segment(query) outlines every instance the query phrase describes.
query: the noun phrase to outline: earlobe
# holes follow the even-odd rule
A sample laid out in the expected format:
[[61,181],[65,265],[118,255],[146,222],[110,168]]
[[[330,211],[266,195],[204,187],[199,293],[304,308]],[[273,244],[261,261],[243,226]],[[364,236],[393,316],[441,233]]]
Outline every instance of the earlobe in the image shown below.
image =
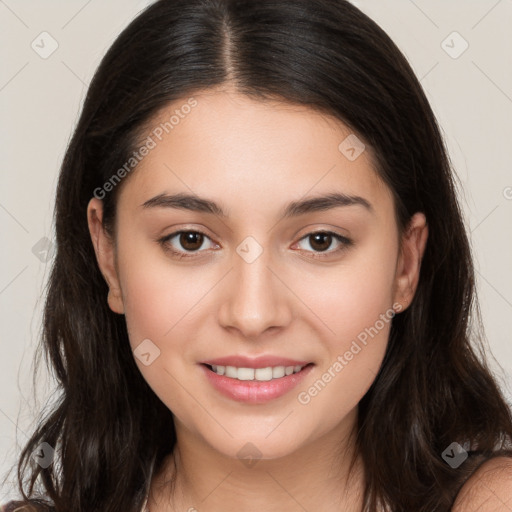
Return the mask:
[[394,300],[402,305],[401,311],[406,309],[413,299],[418,285],[422,260],[426,246],[428,237],[428,227],[425,215],[418,211],[411,219],[402,237],[400,253],[397,268],[395,286],[395,295]]
[[103,204],[101,200],[96,198],[92,198],[89,203],[87,209],[87,215],[89,231],[95,252],[98,265],[103,276],[109,287],[109,291],[107,299],[110,309],[119,314],[124,314],[124,307],[120,285],[115,260],[115,251],[114,244],[110,236],[106,232],[103,226]]

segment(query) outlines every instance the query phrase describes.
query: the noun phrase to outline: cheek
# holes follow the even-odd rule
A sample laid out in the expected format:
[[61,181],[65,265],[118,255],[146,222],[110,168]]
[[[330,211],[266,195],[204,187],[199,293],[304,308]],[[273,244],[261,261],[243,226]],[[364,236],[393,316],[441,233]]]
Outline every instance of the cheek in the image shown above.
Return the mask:
[[129,248],[118,260],[119,273],[121,277],[125,315],[130,344],[136,364],[147,383],[173,413],[183,413],[183,407],[190,399],[188,392],[195,392],[193,387],[189,383],[185,388],[179,384],[185,382],[186,374],[185,366],[194,359],[191,353],[190,338],[198,319],[194,316],[198,307],[198,302],[208,291],[205,283],[185,267],[181,270],[170,264],[163,252],[159,249],[133,249],[138,246],[126,244]]
[[320,272],[315,272],[305,279],[301,277],[299,295],[306,298],[306,303],[323,323],[328,337],[331,350],[341,350],[364,330],[372,326],[392,307],[395,276],[397,249],[392,240],[373,238],[371,242],[351,253],[336,267],[325,268]]
[[185,267],[181,270],[171,263],[161,248],[154,242],[142,241],[137,243],[128,236],[124,240],[119,237],[118,247],[119,251],[118,264],[124,303],[126,320],[132,348],[136,348],[144,339],[150,339],[163,350],[166,340],[183,338],[175,336],[183,320],[187,320],[188,316],[200,297],[206,293],[205,286]]
[[375,379],[385,354],[394,312],[392,308],[396,258],[395,245],[382,241],[360,251],[354,258],[339,267],[337,271],[326,273],[324,278],[311,279],[305,286],[302,293],[308,288],[308,304],[317,316],[316,324],[318,329],[320,317],[325,334],[324,343],[327,353],[314,377],[302,387],[297,401],[317,414],[330,418],[329,425],[334,425],[358,403]]

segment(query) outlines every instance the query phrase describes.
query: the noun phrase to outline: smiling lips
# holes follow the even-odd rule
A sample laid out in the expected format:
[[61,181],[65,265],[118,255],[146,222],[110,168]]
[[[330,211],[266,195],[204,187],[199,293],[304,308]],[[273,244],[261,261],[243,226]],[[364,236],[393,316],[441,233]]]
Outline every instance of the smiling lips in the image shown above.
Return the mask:
[[231,356],[207,361],[200,363],[210,383],[222,394],[234,400],[252,403],[263,403],[283,395],[297,385],[300,380],[311,370],[314,364],[310,362],[272,356],[261,356],[257,358],[250,358],[242,356]]
[[269,381],[273,379],[280,378],[299,372],[310,362],[304,361],[299,361],[291,359],[268,355],[255,358],[251,358],[239,355],[235,355],[202,362],[218,375],[240,380],[245,381]]
[[269,381],[273,379],[280,378],[299,372],[304,367],[300,365],[292,366],[280,366],[257,368],[240,367],[217,365],[212,365],[211,368],[217,375],[224,375],[229,378],[232,378],[244,381],[256,380],[257,381]]

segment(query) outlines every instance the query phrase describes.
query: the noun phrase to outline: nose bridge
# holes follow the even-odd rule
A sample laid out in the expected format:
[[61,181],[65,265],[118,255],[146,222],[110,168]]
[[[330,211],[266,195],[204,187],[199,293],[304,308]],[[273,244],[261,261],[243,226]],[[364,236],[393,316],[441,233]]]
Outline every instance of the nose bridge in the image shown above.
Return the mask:
[[255,337],[262,333],[270,327],[283,326],[289,320],[289,310],[284,292],[283,284],[273,274],[271,252],[268,248],[264,248],[251,237],[247,237],[237,248],[237,253],[233,257],[233,269],[221,309],[220,320],[224,327],[232,326],[238,329],[247,337]]

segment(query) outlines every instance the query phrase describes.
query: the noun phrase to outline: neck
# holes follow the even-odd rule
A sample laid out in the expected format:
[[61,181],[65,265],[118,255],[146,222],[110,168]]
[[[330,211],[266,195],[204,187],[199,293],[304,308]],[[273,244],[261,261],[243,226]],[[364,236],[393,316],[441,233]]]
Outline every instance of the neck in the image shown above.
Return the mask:
[[[225,456],[214,449],[201,438],[197,437],[175,418],[177,441],[173,452],[165,461],[152,483],[148,508],[152,512],[190,511],[213,512],[255,511],[281,512],[301,510],[310,510],[358,512],[362,509],[362,494],[364,479],[362,459],[358,456],[351,472],[349,466],[355,449],[353,431],[357,418],[357,407],[335,428],[286,456],[274,459],[255,459],[251,462]],[[177,483],[172,493],[169,483],[174,477]]]

